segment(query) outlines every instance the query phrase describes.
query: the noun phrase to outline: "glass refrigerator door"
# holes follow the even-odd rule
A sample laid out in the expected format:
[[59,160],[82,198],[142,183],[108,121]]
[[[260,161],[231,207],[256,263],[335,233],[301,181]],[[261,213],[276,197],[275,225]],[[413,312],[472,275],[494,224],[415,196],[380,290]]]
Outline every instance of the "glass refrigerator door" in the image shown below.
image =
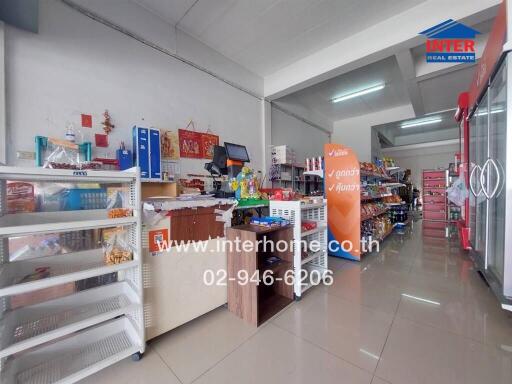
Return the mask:
[[468,160],[468,170],[471,176],[470,180],[471,186],[469,193],[469,215],[470,237],[470,242],[473,249],[475,249],[476,243],[476,198],[474,194],[477,191],[479,183],[477,180],[479,176],[478,172],[478,168],[475,170],[476,164],[476,117],[474,114],[473,117],[469,122],[470,140],[469,144],[470,148]]
[[506,176],[505,172],[506,166],[507,147],[506,143],[507,137],[507,110],[506,106],[507,98],[507,60],[505,60],[492,82],[489,91],[490,108],[489,143],[489,159],[483,176],[488,178],[489,184],[486,189],[489,200],[487,256],[488,270],[497,281],[501,291],[503,286],[505,253],[505,228],[506,206]]
[[475,217],[476,227],[474,249],[478,264],[482,269],[486,267],[485,257],[486,253],[487,217],[487,200],[485,196],[482,192],[481,177],[482,170],[488,158],[488,92],[483,97],[475,114],[475,126],[476,130],[475,145],[475,163],[478,166],[474,173],[473,182],[473,188],[477,196],[475,197],[476,213]]

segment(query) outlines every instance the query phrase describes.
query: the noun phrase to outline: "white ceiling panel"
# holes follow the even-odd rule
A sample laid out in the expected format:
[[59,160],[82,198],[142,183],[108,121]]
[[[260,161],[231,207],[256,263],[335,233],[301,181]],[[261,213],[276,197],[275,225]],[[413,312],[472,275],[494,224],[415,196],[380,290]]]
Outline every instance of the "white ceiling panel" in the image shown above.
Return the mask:
[[[409,102],[402,77],[395,58],[393,56],[315,85],[280,99],[281,101],[296,102],[323,115],[329,120],[334,121],[392,108]],[[384,82],[385,88],[379,91],[337,103],[330,102],[335,97],[369,87]]]
[[367,28],[372,25],[417,5],[426,0],[233,0],[133,0],[174,25],[179,21],[178,27],[233,60],[263,77],[297,60]]
[[185,14],[194,4],[197,0],[132,0],[135,2],[163,19],[174,26]]
[[428,113],[457,107],[458,94],[468,90],[474,74],[475,69],[474,65],[461,64],[459,69],[436,77],[418,82],[426,114]]

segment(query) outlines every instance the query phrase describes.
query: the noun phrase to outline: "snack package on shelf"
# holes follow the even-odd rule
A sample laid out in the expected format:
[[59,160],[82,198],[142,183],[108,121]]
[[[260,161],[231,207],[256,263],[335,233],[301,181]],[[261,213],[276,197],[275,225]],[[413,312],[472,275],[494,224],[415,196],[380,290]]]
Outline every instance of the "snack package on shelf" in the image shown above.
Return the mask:
[[255,217],[251,218],[250,224],[265,227],[269,227],[269,228],[285,226],[290,224],[290,221],[286,219],[279,217],[264,216],[262,217]]
[[50,154],[47,158],[42,168],[61,169],[78,169],[79,159],[77,150],[78,146],[75,144],[68,143],[63,140],[60,144],[56,144],[55,149]]
[[127,231],[120,229],[115,229],[110,232],[105,232],[104,235],[103,251],[104,255],[104,260],[106,265],[114,265],[133,260],[133,253],[132,249],[129,244]]
[[21,213],[34,212],[36,209],[36,199],[34,191],[34,186],[32,183],[24,182],[7,182],[7,210],[9,214],[17,213]]
[[312,230],[316,228],[317,228],[317,222],[310,220],[302,220],[301,224],[301,228],[302,232],[304,232]]
[[393,204],[402,203],[402,200],[400,196],[395,194],[392,194],[394,195],[384,197],[383,200],[383,202],[389,204]]
[[133,215],[132,209],[127,207],[128,205],[128,196],[129,192],[126,187],[108,187],[107,190],[107,200],[108,218],[116,218],[129,217]]
[[363,175],[370,175],[377,176],[385,178],[390,176],[386,173],[386,172],[384,167],[382,165],[378,165],[373,163],[365,162],[360,162],[360,170]]
[[363,219],[367,219],[371,218],[376,215],[379,215],[385,212],[386,212],[386,207],[383,203],[379,202],[373,202],[369,203],[365,203],[361,205],[361,218]]

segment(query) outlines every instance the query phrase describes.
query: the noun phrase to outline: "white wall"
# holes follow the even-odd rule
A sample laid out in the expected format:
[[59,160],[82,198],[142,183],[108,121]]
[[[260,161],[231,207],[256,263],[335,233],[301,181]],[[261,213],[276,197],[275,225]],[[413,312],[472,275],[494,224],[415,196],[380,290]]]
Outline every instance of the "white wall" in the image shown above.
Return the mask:
[[[342,120],[334,122],[334,128],[331,142],[342,144],[351,147],[357,155],[360,161],[366,161],[368,162],[372,160],[372,126],[382,124],[414,117],[413,107],[410,104],[374,113]],[[374,148],[375,146],[375,138],[374,141]]]
[[[110,148],[95,151],[97,155],[113,155],[121,140],[131,144],[131,127],[135,124],[172,129],[183,128],[192,117],[199,131],[205,131],[208,127],[223,140],[247,145],[252,166],[260,170],[263,165],[263,145],[261,101],[203,72],[153,49],[123,34],[86,17],[58,1],[46,0],[40,3],[40,34],[33,34],[6,26],[6,64],[8,159],[9,164],[24,164],[16,159],[16,150],[34,150],[34,135],[63,136],[65,124],[68,120],[79,125],[80,113],[93,113],[94,129],[84,129],[86,138],[92,140],[94,133],[101,133],[100,123],[101,113],[108,108],[116,126],[110,137]],[[262,80],[209,48],[181,33],[175,42],[174,29],[152,14],[139,7],[136,15],[124,19],[132,24],[138,33],[142,31],[145,38],[199,61],[201,65],[212,64],[216,73],[233,74],[236,81],[243,80],[243,85],[255,92],[262,89]],[[181,168],[186,172],[203,173],[204,160],[184,159]],[[124,3],[117,1],[111,2],[85,1],[96,6]]]
[[423,169],[448,168],[449,163],[454,161],[455,153],[459,151],[459,143],[452,143],[458,140],[451,140],[446,142],[441,141],[437,142],[415,145],[382,149],[382,155],[392,157],[396,161],[398,165],[404,169],[411,169],[412,181],[417,187],[421,188],[422,182],[422,173]]
[[324,132],[273,107],[271,111],[271,124],[272,128],[271,133],[273,145],[288,145],[295,150],[297,162],[301,163],[304,162],[306,157],[323,156],[323,147],[325,143],[329,142],[329,137],[328,133]]

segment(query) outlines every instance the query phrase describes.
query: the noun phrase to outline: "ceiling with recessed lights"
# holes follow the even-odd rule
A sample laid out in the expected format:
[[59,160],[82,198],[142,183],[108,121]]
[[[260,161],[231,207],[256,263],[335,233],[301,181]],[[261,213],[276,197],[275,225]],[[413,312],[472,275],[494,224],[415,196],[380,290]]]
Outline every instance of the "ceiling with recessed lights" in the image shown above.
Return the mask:
[[416,118],[407,119],[378,125],[371,127],[378,133],[381,145],[383,148],[402,145],[408,145],[443,140],[459,139],[459,131],[458,126],[454,118],[455,109],[451,109],[443,112],[435,113]]
[[[394,56],[374,63],[307,88],[277,100],[282,101],[297,103],[317,112],[333,122],[339,120],[380,111],[406,104],[409,100],[403,79]],[[335,103],[331,102],[333,98],[373,86],[381,83],[385,85],[384,89],[347,100]]]

